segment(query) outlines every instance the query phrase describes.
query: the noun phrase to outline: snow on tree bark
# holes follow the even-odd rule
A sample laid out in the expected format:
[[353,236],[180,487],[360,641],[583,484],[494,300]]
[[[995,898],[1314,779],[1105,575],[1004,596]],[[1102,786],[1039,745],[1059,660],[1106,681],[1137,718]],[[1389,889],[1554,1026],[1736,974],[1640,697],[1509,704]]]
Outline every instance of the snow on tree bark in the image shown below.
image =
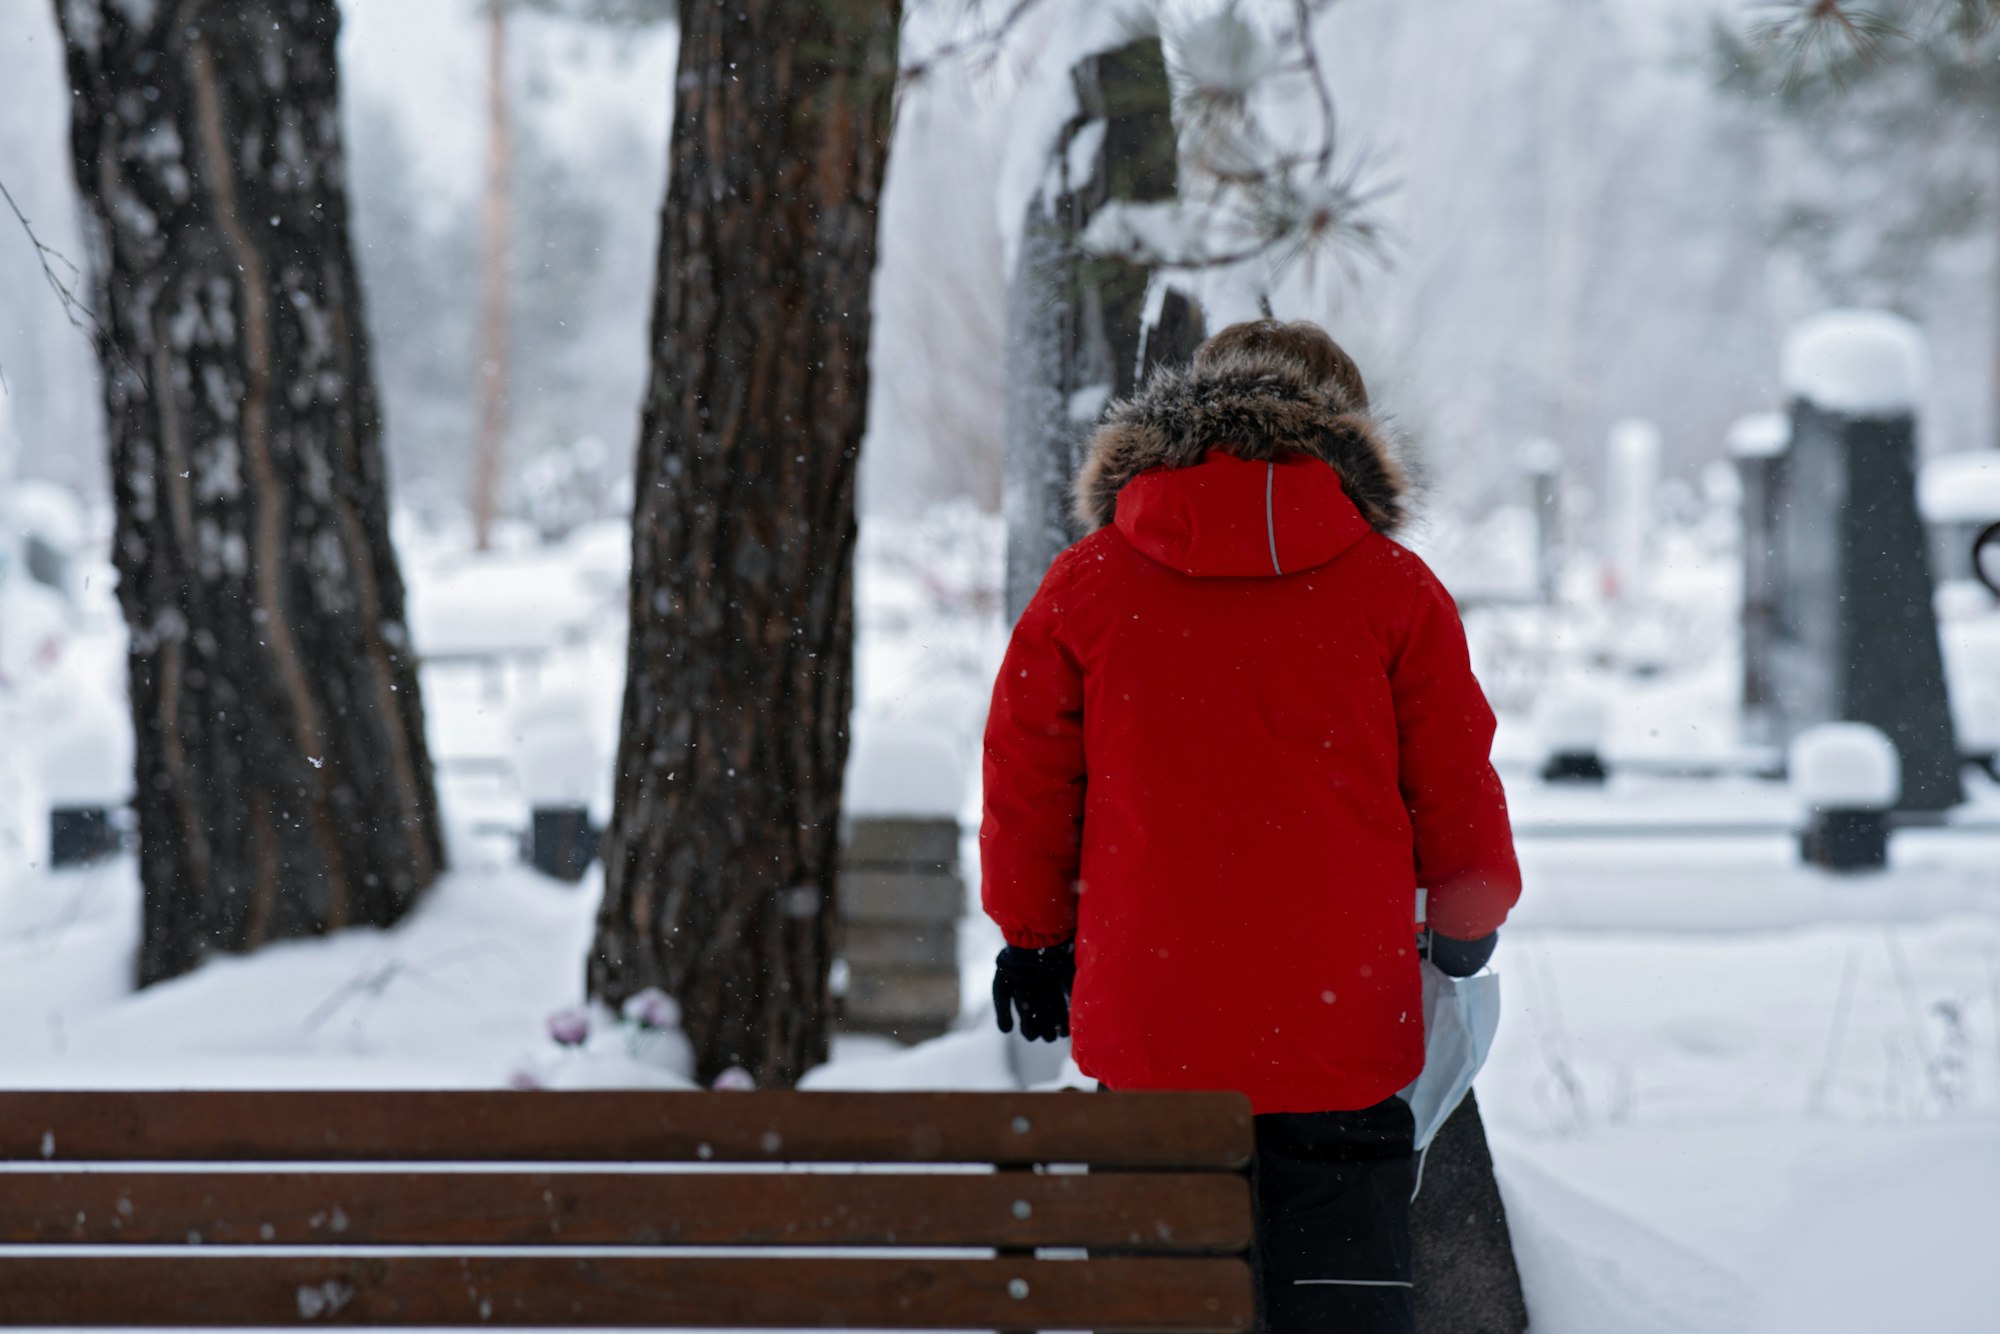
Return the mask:
[[739,1065],[766,1085],[788,1085],[825,1057],[837,828],[850,715],[855,477],[867,396],[867,359],[877,211],[888,149],[900,5],[894,0],[748,0],[736,6],[685,5],[653,323],[653,357],[638,449],[628,675],[603,899],[588,975],[590,994],[615,1002],[652,985],[678,997],[703,1081]]
[[347,221],[335,51],[339,20],[334,0],[256,0],[206,7],[63,0],[57,6],[73,97],[72,149],[92,253],[117,523],[113,549],[129,636],[143,891],[142,985],[186,972],[212,950],[249,950],[268,940],[397,920],[442,868],[443,854],[422,707],[406,633],[403,585],[390,542],[377,406]]
[[1044,181],[1028,206],[1009,294],[1007,437],[1003,497],[1008,532],[1005,596],[1008,619],[1017,619],[1055,556],[1078,537],[1071,512],[1073,486],[1084,444],[1107,403],[1135,388],[1150,272],[1142,266],[1086,254],[1079,241],[1092,219],[1107,203],[1171,200],[1177,189],[1177,144],[1164,56],[1156,35],[1079,59],[1070,72],[1076,108],[1048,150]]

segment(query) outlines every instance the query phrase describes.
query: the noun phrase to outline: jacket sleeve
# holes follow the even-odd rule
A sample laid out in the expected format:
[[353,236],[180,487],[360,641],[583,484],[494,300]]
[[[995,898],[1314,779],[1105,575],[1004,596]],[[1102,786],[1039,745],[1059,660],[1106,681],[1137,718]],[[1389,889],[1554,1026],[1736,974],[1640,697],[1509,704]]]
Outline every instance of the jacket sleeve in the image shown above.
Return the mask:
[[985,732],[983,766],[983,813],[980,834],[982,904],[1011,945],[1034,948],[1060,944],[1074,937],[1086,776],[1082,725],[1083,685],[1081,668],[1060,634],[1065,561],[1059,558],[1016,625],[995,684]]
[[1413,824],[1417,881],[1428,890],[1427,921],[1433,931],[1456,940],[1477,940],[1497,930],[1520,895],[1521,884],[1504,791],[1490,758],[1496,720],[1472,671],[1462,624],[1450,595],[1428,570],[1421,572],[1416,608],[1391,667],[1391,683],[1398,729],[1401,791]]

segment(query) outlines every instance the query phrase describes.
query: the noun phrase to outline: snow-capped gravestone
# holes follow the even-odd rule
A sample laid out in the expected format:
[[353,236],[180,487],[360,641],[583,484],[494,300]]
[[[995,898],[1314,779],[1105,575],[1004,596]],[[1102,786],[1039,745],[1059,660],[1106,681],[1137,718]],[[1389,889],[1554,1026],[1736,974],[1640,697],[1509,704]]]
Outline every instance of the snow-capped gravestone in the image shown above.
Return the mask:
[[85,865],[110,855],[120,849],[132,792],[134,738],[131,722],[116,700],[85,700],[71,716],[45,736],[41,753],[42,789],[50,806],[50,863],[56,867]]
[[1083,445],[1109,402],[1135,388],[1151,277],[1145,266],[1088,252],[1082,237],[1106,206],[1171,201],[1177,190],[1177,146],[1165,60],[1158,34],[1139,31],[1126,8],[1110,3],[1073,7],[1024,93],[999,192],[1003,229],[1018,237],[1009,248],[1006,445],[1003,499],[1008,529],[1005,598],[1009,620],[1018,618],[1055,556],[1073,541],[1072,492]]
[[1609,709],[1603,692],[1588,685],[1574,684],[1546,691],[1536,708],[1534,720],[1544,759],[1540,777],[1547,783],[1596,785],[1606,782],[1609,773],[1602,756],[1604,741],[1609,729]]
[[839,1026],[845,1030],[885,1034],[910,1043],[945,1033],[959,1009],[958,920],[965,911],[964,887],[958,872],[959,808],[965,796],[965,772],[951,740],[919,726],[863,720],[858,724],[845,786],[845,837],[839,881],[840,936],[835,954],[845,963],[846,988],[839,1009]]
[[1535,527],[1537,592],[1543,602],[1553,604],[1558,594],[1558,564],[1561,539],[1561,497],[1563,458],[1561,447],[1548,438],[1528,440],[1520,449],[1517,461],[1528,483]]
[[1784,413],[1758,413],[1736,420],[1725,439],[1740,480],[1742,585],[1741,622],[1742,667],[1741,696],[1743,735],[1749,742],[1772,745],[1782,735],[1773,697],[1772,660],[1776,635],[1779,592],[1775,551],[1778,518],[1785,501],[1785,463],[1791,440],[1791,421]]
[[1942,667],[1928,545],[1917,507],[1914,466],[1916,411],[1926,370],[1926,350],[1915,326],[1884,311],[1834,311],[1795,328],[1783,349],[1783,382],[1792,402],[1790,448],[1785,452],[1771,559],[1777,595],[1770,656],[1771,699],[1781,738],[1788,740],[1812,725],[1833,721],[1865,722],[1883,729],[1902,756],[1901,806],[1919,810],[1940,810],[1962,801],[1959,764]]
[[591,804],[606,781],[605,766],[594,737],[590,701],[582,693],[559,691],[546,694],[517,710],[513,722],[515,767],[518,781],[531,815],[525,851],[530,864],[547,875],[569,882],[579,881],[599,854],[600,835],[591,818]]
[[1805,729],[1791,743],[1788,767],[1792,785],[1804,806],[1806,821],[1801,834],[1801,856],[1810,863],[1835,870],[1876,869],[1887,865],[1888,812],[1897,805],[1902,789],[1901,761],[1893,742],[1879,728],[1863,723],[1828,723]]
[[1617,597],[1635,598],[1643,594],[1649,579],[1662,445],[1659,429],[1650,421],[1634,418],[1614,422],[1606,442],[1606,509],[1605,556],[1609,587]]
[[1982,578],[1974,555],[1982,534],[2000,524],[2000,450],[1984,448],[1934,456],[1924,463],[1918,475],[1918,506],[1931,536],[1934,572],[1941,583]]

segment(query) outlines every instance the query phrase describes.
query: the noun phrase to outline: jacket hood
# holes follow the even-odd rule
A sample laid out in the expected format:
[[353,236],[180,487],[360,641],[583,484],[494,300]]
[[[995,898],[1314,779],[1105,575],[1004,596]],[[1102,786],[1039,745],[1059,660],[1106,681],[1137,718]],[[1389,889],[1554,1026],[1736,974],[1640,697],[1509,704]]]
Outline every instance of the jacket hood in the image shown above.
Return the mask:
[[1346,495],[1334,470],[1318,459],[1294,452],[1262,463],[1216,449],[1203,462],[1186,468],[1151,468],[1128,483],[1120,494],[1114,525],[1142,554],[1194,576],[1271,577],[1315,567],[1333,559],[1369,533],[1370,527]]
[[1155,468],[1188,469],[1204,462],[1212,448],[1253,464],[1317,461],[1329,466],[1346,498],[1368,527],[1392,536],[1405,521],[1410,483],[1387,441],[1366,411],[1351,411],[1337,386],[1317,384],[1296,362],[1267,355],[1240,352],[1200,366],[1160,367],[1133,397],[1114,403],[1088,444],[1076,491],[1076,513],[1090,531],[1106,526],[1118,515],[1121,490],[1141,474]]

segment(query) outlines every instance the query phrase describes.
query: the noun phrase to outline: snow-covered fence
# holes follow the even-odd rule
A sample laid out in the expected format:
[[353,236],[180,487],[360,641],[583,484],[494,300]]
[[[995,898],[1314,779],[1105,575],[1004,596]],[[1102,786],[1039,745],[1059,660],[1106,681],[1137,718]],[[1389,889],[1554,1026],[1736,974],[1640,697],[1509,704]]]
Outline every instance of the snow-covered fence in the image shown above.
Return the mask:
[[943,1034],[959,1011],[958,923],[966,904],[958,867],[960,828],[956,814],[964,793],[964,772],[950,740],[907,725],[859,726],[847,783],[846,837],[839,880],[840,957],[845,965],[846,985],[839,1018],[842,1028],[917,1041]]
[[1902,764],[1895,745],[1881,729],[1864,723],[1829,723],[1804,730],[1791,743],[1788,764],[1792,786],[1804,806],[1805,822],[1800,835],[1801,856],[1809,863],[1835,870],[1877,869],[1886,866],[1890,811],[1897,805],[1902,793]]
[[1914,448],[1926,353],[1919,331],[1899,317],[1878,311],[1837,311],[1811,319],[1794,330],[1783,349],[1783,381],[1792,399],[1792,428],[1771,555],[1777,602],[1771,657],[1772,700],[1783,736],[1791,737],[1816,724],[1839,720],[1873,723],[1893,739],[1902,761],[1901,804],[1915,810],[1938,810],[1959,802],[1962,792],[1933,601],[1933,578],[1916,496]]

